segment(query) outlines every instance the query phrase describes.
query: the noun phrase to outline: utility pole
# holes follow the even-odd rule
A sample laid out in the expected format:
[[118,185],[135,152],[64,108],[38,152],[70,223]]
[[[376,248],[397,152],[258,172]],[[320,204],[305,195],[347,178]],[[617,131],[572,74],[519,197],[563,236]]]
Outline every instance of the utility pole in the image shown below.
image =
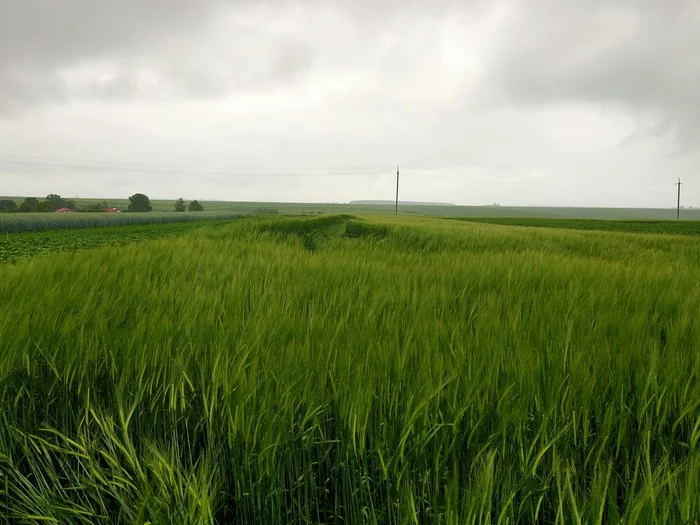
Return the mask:
[[396,202],[395,215],[398,215],[398,209],[399,189],[399,166],[397,166],[397,170],[396,175],[397,175],[396,184]]
[[681,184],[681,179],[679,178],[677,183],[676,184],[678,187],[678,191],[677,210],[677,220],[680,220],[680,206],[681,188],[682,182]]

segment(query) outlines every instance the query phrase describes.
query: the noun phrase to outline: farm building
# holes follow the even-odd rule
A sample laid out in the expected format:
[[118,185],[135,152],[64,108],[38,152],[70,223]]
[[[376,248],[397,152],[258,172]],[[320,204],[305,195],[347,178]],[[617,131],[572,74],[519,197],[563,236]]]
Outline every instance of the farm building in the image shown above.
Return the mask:
[[69,213],[73,211],[73,210],[69,209],[71,208],[63,207],[65,208],[61,208],[57,210],[56,209],[56,213],[62,214],[63,213]]

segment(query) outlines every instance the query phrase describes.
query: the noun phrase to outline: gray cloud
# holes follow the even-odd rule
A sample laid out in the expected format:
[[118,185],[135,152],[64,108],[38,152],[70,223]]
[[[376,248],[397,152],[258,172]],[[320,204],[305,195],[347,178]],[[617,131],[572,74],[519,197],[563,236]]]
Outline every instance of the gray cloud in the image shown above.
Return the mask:
[[[505,6],[500,35],[489,50],[491,90],[501,90],[513,104],[548,103],[566,100],[618,103],[656,111],[676,127],[680,140],[691,143],[700,129],[700,30],[700,4],[694,0],[571,0],[505,0],[501,2],[430,0],[340,3],[315,0],[258,3],[247,0],[165,0],[105,2],[70,0],[59,2],[4,0],[0,22],[0,108],[11,109],[48,100],[63,100],[69,95],[115,98],[154,94],[215,95],[296,79],[315,65],[327,68],[353,66],[353,59],[364,60],[376,53],[378,40],[395,30],[388,21],[428,24],[433,19],[466,14],[473,19],[482,16],[488,4]],[[66,85],[65,73],[84,64],[114,63],[117,70],[106,78],[78,80],[75,90]],[[350,17],[349,28],[364,48],[343,48],[333,43],[335,25]],[[403,40],[401,46],[387,51],[383,69],[414,67]],[[332,55],[321,49],[321,42],[308,40],[306,32],[316,24],[328,24],[326,35]],[[154,80],[151,88],[142,80],[149,72]],[[280,16],[297,25],[274,24]],[[223,46],[216,36],[221,32],[229,38]]]
[[[625,205],[656,203],[658,186],[697,172],[697,151],[691,151],[700,141],[700,4],[695,0],[352,0],[126,0],[113,2],[88,0],[0,0],[0,173],[7,192],[26,192],[54,180],[65,181],[66,194],[116,186],[117,179],[195,197],[340,200],[392,196],[391,164],[406,164],[407,198],[465,202],[610,204],[634,194],[640,199]],[[279,180],[269,177],[180,174],[176,184],[156,171],[72,170],[48,162],[33,169],[2,160],[3,154],[137,162],[282,167],[294,172],[309,166],[389,165],[389,176],[366,179],[301,177]],[[620,185],[619,193],[600,196],[600,184]],[[637,184],[637,193],[622,190],[624,184]],[[669,157],[680,145],[686,154]]]
[[[376,48],[391,28],[390,20],[425,21],[461,10],[462,3],[451,0],[436,0],[331,2],[320,0],[279,1],[225,0],[128,0],[116,2],[95,2],[91,0],[66,0],[59,2],[1,0],[3,4],[0,20],[0,111],[71,98],[114,99],[140,97],[148,99],[190,96],[219,96],[234,92],[268,87],[296,80],[317,65],[331,69],[361,67],[366,59],[376,55]],[[355,42],[348,47],[335,41],[337,31],[351,36]],[[473,0],[467,4],[480,5],[484,0]]]
[[16,69],[6,68],[0,70],[0,115],[4,113],[15,114],[29,107],[48,101],[54,102],[67,99],[67,89],[65,83],[58,77],[54,75],[46,75],[35,69]]
[[216,11],[217,2],[210,0],[191,2],[187,0],[121,0],[117,2],[97,2],[90,0],[45,1],[41,0],[3,0],[2,15],[0,19],[0,60],[4,65],[16,63],[32,66],[54,66],[67,64],[88,57],[99,57],[105,54],[120,54],[132,51],[143,52],[151,44],[165,38],[194,36]]
[[688,147],[700,138],[700,6],[696,0],[582,0],[576,1],[536,0],[514,3],[503,27],[504,37],[498,41],[493,54],[493,78],[510,102],[546,104],[570,100],[597,103],[613,103],[632,110],[647,110],[656,114],[657,122],[648,129],[651,134],[667,132],[674,128],[679,142]]
[[[18,110],[24,105],[65,100],[70,93],[62,72],[85,63],[103,61],[128,62],[139,56],[149,56],[173,38],[185,41],[196,39],[217,12],[218,3],[212,0],[192,2],[185,0],[154,1],[122,0],[115,2],[97,2],[90,0],[45,1],[41,0],[0,0],[0,110]],[[119,93],[133,95],[133,89],[127,89],[128,79],[121,78],[110,81],[94,81],[93,89],[83,89],[81,94],[104,92],[109,98]]]

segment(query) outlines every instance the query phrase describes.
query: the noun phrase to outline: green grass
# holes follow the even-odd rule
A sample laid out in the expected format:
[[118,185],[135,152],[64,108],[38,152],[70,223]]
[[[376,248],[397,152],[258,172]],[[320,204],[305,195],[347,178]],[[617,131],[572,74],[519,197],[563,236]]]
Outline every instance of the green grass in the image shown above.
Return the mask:
[[700,243],[696,237],[509,227],[438,219],[326,217],[309,219],[280,217],[242,220],[173,237],[57,255],[0,267],[0,514],[13,523],[436,523],[695,523],[700,517],[700,323]]
[[476,217],[472,218],[457,218],[457,220],[495,224],[510,226],[540,227],[547,228],[559,228],[577,230],[605,231],[618,232],[664,234],[685,235],[700,235],[700,221],[643,220],[612,220],[578,219],[532,218],[514,218],[510,217],[490,218]]

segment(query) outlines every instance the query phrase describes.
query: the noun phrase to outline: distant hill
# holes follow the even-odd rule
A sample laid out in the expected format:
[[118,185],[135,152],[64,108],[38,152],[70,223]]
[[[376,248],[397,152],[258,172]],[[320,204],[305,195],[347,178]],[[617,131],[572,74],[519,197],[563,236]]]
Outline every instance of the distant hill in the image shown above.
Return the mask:
[[[355,200],[348,203],[351,205],[394,205],[396,201],[386,200]],[[430,206],[457,206],[451,203],[429,202],[400,201],[399,201],[399,205],[407,205]]]

